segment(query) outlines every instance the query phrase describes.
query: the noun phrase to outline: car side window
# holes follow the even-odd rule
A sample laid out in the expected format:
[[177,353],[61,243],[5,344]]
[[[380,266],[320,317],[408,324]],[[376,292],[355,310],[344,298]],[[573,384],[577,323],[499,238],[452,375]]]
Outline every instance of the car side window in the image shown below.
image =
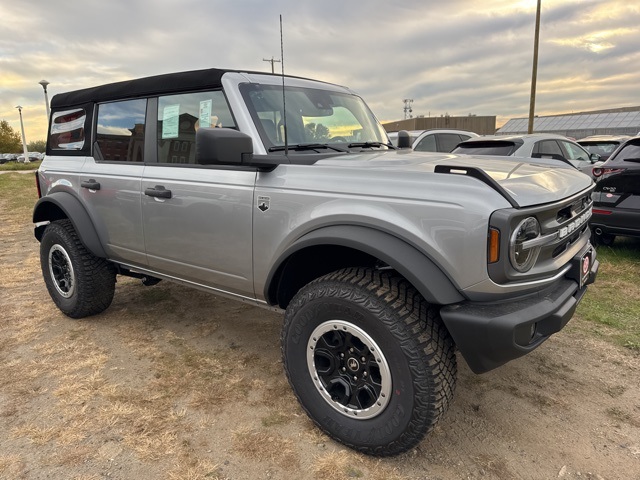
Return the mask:
[[94,153],[97,159],[107,161],[138,162],[144,162],[144,147],[146,99],[138,99],[102,104],[98,106],[97,127],[96,141],[99,148]]
[[445,133],[437,133],[439,144],[439,151],[444,152],[451,152],[461,141],[459,134]]
[[532,153],[534,154],[547,155],[558,155],[562,157],[566,157],[565,156],[558,143],[556,140],[545,140],[543,141],[537,142]]
[[578,146],[566,141],[562,141],[560,142],[566,153],[565,157],[570,160],[590,161],[590,156],[585,150]]
[[419,142],[414,149],[416,151],[433,152],[437,152],[437,149],[435,135],[430,134],[423,137]]
[[50,130],[50,147],[54,150],[80,150],[84,147],[85,137],[84,127],[86,118],[86,113],[84,109],[76,109],[58,112],[53,112]]
[[158,131],[157,135],[158,149],[158,162],[176,164],[196,164],[195,137],[199,127],[213,127],[236,128],[236,124],[232,115],[224,94],[221,90],[213,91],[182,94],[159,97],[158,106]]

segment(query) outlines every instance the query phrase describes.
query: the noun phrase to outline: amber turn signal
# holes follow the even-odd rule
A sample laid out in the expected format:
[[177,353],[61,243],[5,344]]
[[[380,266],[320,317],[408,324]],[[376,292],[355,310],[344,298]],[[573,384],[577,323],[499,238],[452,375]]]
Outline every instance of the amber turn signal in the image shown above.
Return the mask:
[[490,228],[488,238],[488,263],[494,263],[499,260],[500,250],[500,231],[494,228]]

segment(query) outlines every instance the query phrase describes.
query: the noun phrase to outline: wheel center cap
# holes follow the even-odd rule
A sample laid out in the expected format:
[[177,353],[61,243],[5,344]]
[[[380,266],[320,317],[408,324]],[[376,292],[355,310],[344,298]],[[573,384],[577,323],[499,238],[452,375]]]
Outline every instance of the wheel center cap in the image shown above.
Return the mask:
[[347,360],[347,365],[350,370],[355,372],[355,371],[359,370],[360,366],[360,364],[357,359],[356,359],[352,357]]

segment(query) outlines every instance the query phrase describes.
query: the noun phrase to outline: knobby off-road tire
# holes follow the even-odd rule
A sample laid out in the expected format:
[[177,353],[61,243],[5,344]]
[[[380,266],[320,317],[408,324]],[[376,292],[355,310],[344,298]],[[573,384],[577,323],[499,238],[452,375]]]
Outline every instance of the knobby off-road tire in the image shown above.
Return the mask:
[[49,293],[56,306],[64,313],[71,318],[82,318],[102,312],[111,304],[114,295],[116,278],[116,271],[112,264],[101,258],[95,256],[85,248],[81,242],[70,221],[65,219],[53,222],[46,227],[42,238],[40,248],[40,256],[42,273]]
[[443,325],[436,308],[430,306],[406,280],[392,273],[363,268],[349,268],[326,275],[308,284],[296,294],[287,309],[281,338],[284,364],[289,383],[304,409],[315,423],[331,437],[358,451],[377,456],[396,455],[417,445],[432,429],[447,409],[455,389],[457,367],[453,341]]

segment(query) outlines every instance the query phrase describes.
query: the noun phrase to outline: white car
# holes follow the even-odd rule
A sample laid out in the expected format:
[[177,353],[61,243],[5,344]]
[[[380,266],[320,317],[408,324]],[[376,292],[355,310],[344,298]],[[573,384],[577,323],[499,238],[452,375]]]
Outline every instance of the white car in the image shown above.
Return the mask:
[[577,143],[563,136],[554,134],[533,134],[503,136],[484,136],[470,139],[459,144],[451,153],[477,155],[508,156],[541,159],[552,159],[569,164],[593,178],[592,170],[596,163],[600,161],[600,156],[596,154],[591,154],[583,147]]
[[[458,130],[432,129],[434,130],[420,130],[408,131],[412,142],[412,149],[416,151],[435,152],[443,152],[448,153],[452,151],[459,143],[471,138],[480,136],[474,132]],[[391,132],[388,135],[395,147],[397,143],[398,132]]]

